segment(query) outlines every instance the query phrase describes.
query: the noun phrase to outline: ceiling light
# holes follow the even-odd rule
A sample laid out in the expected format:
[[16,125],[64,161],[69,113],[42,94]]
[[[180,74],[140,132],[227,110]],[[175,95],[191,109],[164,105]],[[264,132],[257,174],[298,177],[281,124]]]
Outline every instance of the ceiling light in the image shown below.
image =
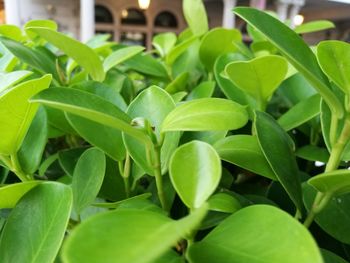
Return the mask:
[[148,8],[150,4],[150,0],[138,0],[139,7],[142,9],[146,9]]
[[293,19],[293,22],[295,26],[297,26],[301,25],[304,21],[304,16],[303,16],[299,14],[300,15],[296,15]]

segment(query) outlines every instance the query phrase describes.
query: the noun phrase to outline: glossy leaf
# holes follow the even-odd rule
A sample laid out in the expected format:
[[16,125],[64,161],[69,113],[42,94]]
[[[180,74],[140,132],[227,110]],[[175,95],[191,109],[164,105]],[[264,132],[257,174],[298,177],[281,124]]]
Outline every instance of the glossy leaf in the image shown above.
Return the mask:
[[47,114],[43,108],[39,108],[39,109],[31,124],[22,144],[18,152],[18,156],[19,162],[23,171],[29,174],[34,174],[37,170],[40,164],[46,145],[48,137],[48,131]]
[[82,210],[92,203],[96,197],[100,189],[103,182],[104,177],[106,168],[106,162],[104,153],[99,150],[95,148],[91,148],[84,152],[79,159],[74,170],[73,178],[72,182],[73,198],[73,203],[75,211],[79,214],[83,211]]
[[326,20],[316,20],[318,21],[313,21],[301,24],[302,25],[297,26],[294,30],[297,34],[301,34],[310,33],[316,32],[329,29],[335,28],[335,26],[333,22]]
[[177,40],[177,38],[176,34],[171,32],[166,32],[168,33],[162,33],[155,36],[152,41],[153,46],[155,47],[161,57],[165,57],[171,50],[175,45]]
[[43,78],[32,80],[22,83],[17,86],[7,90],[0,95],[0,127],[6,127],[6,129],[0,129],[0,135],[1,139],[0,144],[0,153],[10,155],[17,152],[21,145],[38,109],[39,105],[34,105],[28,102],[31,97],[41,91],[48,88],[52,79],[50,75],[45,75]]
[[[64,263],[79,263],[83,262],[98,263],[114,262],[117,258],[119,263],[127,263],[132,262],[145,263],[149,263],[153,262],[167,251],[178,241],[196,228],[206,213],[206,207],[205,207],[194,212],[193,214],[178,221],[174,221],[163,215],[155,212],[135,210],[119,210],[98,215],[88,220],[76,228],[71,234],[64,246],[62,256]],[[103,242],[103,246],[99,245]],[[99,247],[98,251],[95,247]]]
[[55,61],[49,56],[45,52],[41,52],[39,48],[30,48],[18,42],[11,40],[12,39],[1,38],[0,40],[3,45],[15,56],[20,60],[25,63],[38,70],[42,73],[49,73],[53,75],[54,79],[58,80],[59,78],[56,68]]
[[218,57],[223,54],[232,53],[238,49],[233,45],[233,42],[242,42],[242,36],[240,32],[236,29],[215,28],[210,31],[203,37],[201,41],[201,45],[199,51],[200,58],[202,62],[208,70],[212,70],[215,62]]
[[193,141],[181,146],[175,151],[171,159],[169,167],[170,176],[173,186],[183,202],[191,209],[201,207],[215,190],[220,182],[221,174],[221,163],[218,155],[213,147],[206,143],[198,141]]
[[329,160],[329,153],[327,150],[327,149],[314,146],[310,145],[306,145],[306,146],[299,148],[296,152],[296,156],[297,156],[306,160],[313,161],[319,161],[325,163]]
[[308,183],[318,190],[319,192],[326,193],[330,193],[334,195],[340,195],[345,194],[350,192],[350,171],[348,170],[336,170],[334,171],[333,171],[317,175],[308,180]]
[[204,98],[183,103],[168,114],[162,125],[162,132],[171,131],[194,131],[217,130],[229,130],[241,128],[248,122],[248,115],[244,107],[232,101],[215,98]]
[[316,89],[338,117],[342,117],[343,111],[341,104],[330,89],[329,82],[318,65],[316,57],[304,41],[291,29],[277,19],[262,11],[256,10],[252,8],[242,7],[238,7],[234,9],[235,13],[251,25],[265,36],[271,43],[275,45],[278,49],[288,60],[312,85]]
[[203,4],[202,0],[184,0],[183,3],[183,10],[184,16],[189,27],[193,35],[201,35],[205,34],[208,30],[209,26],[208,25],[208,20],[204,4]]
[[112,68],[138,54],[144,50],[144,47],[138,46],[132,46],[130,47],[122,48],[117,50],[112,53],[104,60],[103,65],[104,71],[106,72]]
[[0,209],[3,209],[8,208],[6,209],[14,208],[20,199],[29,191],[42,182],[39,181],[27,181],[29,182],[25,182],[17,183],[1,187],[0,188]]
[[20,82],[27,77],[33,73],[29,71],[20,70],[22,71],[15,71],[5,74],[1,74],[0,77],[0,93],[6,89]]
[[249,61],[237,62],[233,62],[227,65],[225,69],[226,74],[235,85],[253,97],[258,101],[265,102],[268,100],[284,79],[286,75],[288,67],[287,62],[283,57],[270,55],[266,56],[259,57]]
[[152,56],[149,54],[137,54],[137,55],[133,57],[126,61],[125,60],[125,65],[141,73],[146,75],[164,79],[168,79],[169,77],[167,72],[164,66],[157,60]]
[[55,21],[51,20],[30,20],[24,25],[24,29],[26,33],[32,40],[36,40],[38,37],[39,36],[35,33],[27,29],[31,27],[36,27],[47,28],[52,30],[57,31],[58,27],[57,23]]
[[222,76],[222,72],[224,72],[226,65],[232,62],[237,61],[243,61],[247,59],[244,56],[239,53],[231,53],[229,54],[225,54],[217,58],[217,59],[214,65],[214,72],[215,78],[221,90],[225,95],[227,98],[239,103],[239,104],[244,105],[248,105],[248,97],[246,93],[245,93],[235,85],[228,79]]
[[321,98],[318,94],[316,94],[304,100],[297,104],[279,118],[278,121],[279,125],[281,126],[287,131],[291,130],[307,122],[313,118],[319,115],[321,110],[320,108]]
[[189,74],[188,72],[184,72],[176,77],[171,83],[169,83],[165,89],[168,93],[173,94],[178,93],[176,92],[184,91],[186,90],[187,82],[189,78]]
[[0,241],[0,257],[3,262],[53,262],[58,252],[65,233],[71,211],[72,199],[72,194],[69,187],[55,182],[41,184],[34,188],[23,197],[11,213],[3,232]]
[[[159,141],[160,138],[160,127],[167,115],[175,108],[175,104],[169,94],[159,87],[152,86],[142,92],[132,101],[127,110],[127,114],[133,119],[142,117],[149,121],[151,126],[153,129]],[[129,153],[136,163],[150,175],[154,175],[154,168],[147,162],[147,151],[146,146],[128,135],[124,133],[123,137],[125,145]],[[174,132],[165,134],[163,146],[161,150],[161,160],[162,172],[166,173],[170,157],[173,152],[177,147],[180,135],[178,132]]]
[[337,41],[324,41],[320,43],[317,47],[317,55],[318,61],[324,73],[346,94],[350,94],[350,61],[349,63],[350,55],[350,44],[341,41]]
[[227,263],[239,262],[260,263],[281,263],[279,262],[293,263],[297,262],[302,263],[323,263],[323,259],[315,241],[306,228],[288,214],[281,210],[272,206],[262,205],[254,205],[240,210],[226,219],[212,231],[201,241],[191,246],[189,250],[190,263],[196,263],[205,262],[210,263],[214,262]]
[[4,24],[0,25],[0,35],[1,35],[14,40],[20,42],[22,41],[24,37],[23,37],[21,29],[18,26],[9,24]]
[[348,261],[347,261],[335,254],[327,250],[323,249],[321,249],[322,255],[324,259],[324,262],[327,263],[348,263]]
[[286,133],[270,115],[262,112],[256,112],[255,129],[260,147],[276,176],[285,189],[299,211],[303,211],[302,196],[301,185],[298,166],[290,143],[290,139]]
[[196,99],[209,98],[213,95],[216,83],[212,81],[204,81],[192,90],[190,94],[187,96],[187,100],[192,100]]
[[245,169],[274,180],[277,180],[276,176],[269,164],[263,152],[260,147],[257,139],[255,136],[243,135],[236,135],[227,137],[215,143],[214,147],[222,160],[229,162]]
[[[348,222],[350,221],[350,194],[346,194],[338,197],[333,197],[325,208],[320,212],[316,215],[315,220],[318,225],[327,233],[333,237],[341,242],[346,244],[350,244],[350,226]],[[303,187],[304,198],[304,202],[306,207],[309,211],[312,204],[315,198],[317,191],[311,186],[306,183]]]
[[97,54],[89,47],[72,38],[48,28],[34,27],[28,27],[27,30],[35,33],[49,42],[61,50],[65,53],[72,58],[90,74],[93,79],[99,81],[103,81],[105,77],[105,72],[104,72],[102,63]]
[[193,36],[180,43],[173,48],[172,49],[166,57],[166,63],[169,65],[173,65],[174,63],[180,55],[184,54],[188,49],[198,41],[198,37],[197,36]]
[[226,213],[233,213],[237,211],[241,208],[240,202],[232,196],[228,194],[224,193],[217,193],[219,194],[215,194],[209,198],[208,202],[209,206],[209,210],[214,211]]
[[120,130],[133,136],[146,143],[150,143],[150,140],[143,132],[136,129],[130,125],[131,118],[114,105],[99,97],[90,93],[78,90],[66,88],[56,88],[42,92],[30,100],[32,102],[41,103],[41,104],[65,111],[88,119],[107,126]]

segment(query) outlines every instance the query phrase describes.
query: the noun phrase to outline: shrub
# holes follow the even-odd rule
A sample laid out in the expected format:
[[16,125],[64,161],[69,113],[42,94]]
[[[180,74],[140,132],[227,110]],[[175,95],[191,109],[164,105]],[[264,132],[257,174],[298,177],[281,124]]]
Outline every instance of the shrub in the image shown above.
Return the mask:
[[[323,21],[304,25],[293,31],[269,14],[246,7],[235,8],[235,13],[247,22],[252,43],[249,47],[243,43],[241,33],[235,29],[216,28],[209,31],[202,1],[184,1],[184,13],[190,27],[178,36],[172,33],[159,34],[153,38],[154,56],[138,46],[128,47],[108,41],[107,35],[97,36],[87,43],[83,44],[57,31],[57,25],[51,21],[31,21],[22,29],[8,25],[0,26],[2,55],[0,65],[2,72],[0,86],[0,158],[2,186],[0,190],[0,258],[3,263],[52,262],[80,263],[85,262],[158,262],[240,262],[297,263],[345,262],[350,242],[350,173],[348,169],[350,128],[349,112],[350,78],[350,45],[339,41],[323,41],[314,49],[310,49],[297,34],[323,29],[333,25]],[[315,166],[316,161],[326,166]]]

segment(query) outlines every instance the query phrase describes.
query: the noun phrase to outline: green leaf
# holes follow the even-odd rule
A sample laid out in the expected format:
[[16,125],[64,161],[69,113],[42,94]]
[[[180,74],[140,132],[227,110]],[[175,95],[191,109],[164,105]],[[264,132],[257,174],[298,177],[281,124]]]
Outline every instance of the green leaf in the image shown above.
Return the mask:
[[98,263],[115,262],[117,258],[118,263],[128,263],[132,262],[145,263],[149,263],[153,262],[167,251],[178,241],[183,238],[198,226],[205,215],[207,209],[206,206],[197,210],[189,216],[178,221],[174,221],[163,215],[155,212],[135,210],[119,210],[98,215],[89,219],[76,228],[71,234],[64,245],[62,255],[63,263],[79,263],[83,262]]
[[3,74],[0,75],[0,93],[6,89],[20,82],[27,77],[33,73],[29,71],[20,70],[22,71],[14,71],[9,73]]
[[333,195],[342,195],[350,192],[350,170],[345,169],[347,170],[337,170],[320,174],[316,176],[315,176],[308,180],[308,184],[312,185],[315,188],[320,192],[325,193],[330,193]]
[[15,154],[19,149],[35,115],[38,109],[39,105],[34,105],[28,102],[29,98],[41,91],[48,88],[52,79],[50,75],[45,75],[43,78],[32,80],[22,83],[17,86],[7,90],[0,94],[0,127],[6,127],[6,129],[0,129],[0,153],[7,155]]
[[313,118],[319,115],[321,110],[320,107],[321,102],[321,98],[319,94],[316,94],[304,100],[303,100],[294,106],[279,118],[278,121],[279,125],[283,127],[287,131],[291,130],[307,122]]
[[84,91],[67,88],[53,88],[39,94],[30,100],[32,102],[41,103],[41,104],[65,111],[85,118],[96,122],[122,131],[146,143],[151,143],[149,137],[141,131],[136,129],[130,125],[131,118],[114,105],[107,101],[97,96]]
[[95,199],[100,189],[103,182],[104,177],[106,168],[106,162],[104,153],[99,150],[95,148],[90,148],[82,154],[78,161],[74,170],[73,178],[72,183],[73,199],[73,203],[75,211],[79,214],[81,213],[83,209],[90,205]]
[[301,25],[297,26],[294,30],[297,34],[301,34],[310,33],[316,32],[329,29],[335,28],[335,26],[333,22],[326,20],[315,20],[317,21],[313,21],[305,23],[304,23]]
[[175,33],[171,32],[166,32],[168,33],[163,33],[156,35],[153,39],[152,44],[156,49],[161,57],[166,57],[175,45],[177,40],[177,37]]
[[250,171],[260,175],[264,176],[273,180],[277,180],[276,176],[271,168],[260,147],[257,139],[255,136],[243,135],[236,135],[227,137],[215,143],[214,147],[222,160],[229,162]]
[[278,49],[288,60],[312,85],[316,89],[338,117],[342,117],[343,111],[340,101],[335,96],[330,89],[329,83],[319,66],[316,58],[312,51],[297,33],[296,33],[277,19],[261,11],[252,8],[240,7],[234,9],[235,13],[251,25],[265,36],[271,43],[275,45]]
[[29,191],[42,182],[40,181],[27,181],[29,182],[25,182],[17,183],[5,186],[0,188],[0,209],[6,209],[14,208],[20,199]]
[[32,40],[36,40],[38,38],[38,34],[35,33],[27,29],[33,27],[47,28],[52,30],[57,31],[58,27],[57,23],[55,21],[51,20],[30,20],[24,25],[24,29],[28,37],[32,39]]
[[184,258],[173,250],[169,250],[168,252],[159,258],[153,261],[152,263],[185,263]]
[[53,262],[60,248],[61,243],[64,237],[71,210],[72,200],[72,194],[69,186],[53,182],[41,184],[34,188],[23,197],[11,213],[2,234],[0,242],[0,257],[3,262],[24,262],[28,263],[45,262]]
[[195,131],[218,130],[229,130],[241,128],[248,122],[248,115],[244,107],[232,101],[216,98],[204,98],[183,103],[168,114],[162,125],[162,132],[173,131]]
[[[158,140],[160,140],[160,128],[167,115],[175,108],[175,104],[171,97],[167,92],[160,88],[155,86],[151,86],[142,92],[132,101],[127,110],[127,114],[134,119],[141,117],[149,121],[152,128],[153,128]],[[150,175],[154,175],[154,168],[147,162],[147,149],[145,144],[141,143],[130,136],[124,133],[123,138],[127,150],[136,163]],[[173,132],[165,134],[164,141],[161,151],[161,169],[164,174],[167,170],[168,164],[172,153],[177,147],[180,135],[178,132]]]
[[27,30],[35,33],[49,42],[61,50],[65,53],[72,58],[90,74],[93,79],[97,81],[103,81],[105,77],[105,74],[102,63],[100,59],[96,53],[89,47],[72,38],[48,28],[34,27],[28,27]]
[[243,61],[247,59],[244,56],[239,53],[232,53],[230,54],[225,54],[217,58],[217,59],[214,65],[214,72],[215,78],[221,90],[225,95],[227,98],[238,103],[242,105],[248,105],[248,98],[250,98],[242,90],[237,87],[228,79],[222,76],[222,72],[224,72],[226,65],[234,61]]
[[[67,113],[66,115],[67,119],[72,127],[76,130],[78,134],[91,144],[101,149],[108,155],[115,160],[120,161],[125,159],[126,152],[125,148],[123,144],[122,135],[120,131],[110,127],[107,127],[103,125],[75,115]],[[124,111],[126,110],[126,104],[119,92],[101,83],[93,81],[81,83],[73,87],[75,88],[89,92],[109,101]]]
[[133,69],[143,74],[159,78],[165,79],[169,79],[169,77],[166,69],[162,63],[149,54],[138,54],[123,63],[132,69]]
[[0,51],[1,55],[0,62],[0,70],[4,72],[9,72],[13,71],[13,70],[16,65],[18,61],[18,60],[5,46],[2,42],[2,39],[0,39]]
[[173,155],[170,162],[169,169],[171,181],[176,191],[184,203],[191,209],[201,207],[210,196],[216,189],[219,184],[221,176],[221,162],[219,157],[214,148],[210,145],[206,143],[198,141],[193,141],[183,145],[176,150]]
[[213,95],[216,83],[213,81],[203,81],[196,87],[195,87],[187,97],[187,100],[191,100],[205,98],[209,98]]
[[34,174],[37,170],[40,164],[46,145],[48,137],[48,131],[47,114],[43,108],[39,108],[39,109],[31,124],[22,144],[18,152],[18,156],[19,162],[23,171],[29,174]]
[[230,195],[225,193],[219,193],[211,196],[208,201],[209,206],[209,210],[214,211],[226,213],[233,213],[237,211],[241,208],[241,204],[240,203],[237,199]]
[[[333,197],[325,208],[316,215],[315,220],[318,225],[327,233],[336,239],[343,243],[350,244],[350,224],[349,226],[350,218],[350,194],[346,194],[338,197]],[[317,191],[311,186],[305,183],[303,186],[304,202],[308,212],[314,201]]]
[[117,65],[122,63],[136,55],[140,53],[144,50],[144,47],[138,46],[133,46],[129,47],[123,48],[117,50],[112,53],[107,57],[106,58],[103,63],[104,71],[106,72]]
[[318,61],[323,71],[328,77],[331,80],[346,94],[350,94],[350,61],[350,44],[342,41],[337,41],[324,41],[320,43],[317,47],[317,55]]
[[238,49],[233,45],[233,42],[242,42],[242,36],[239,30],[235,29],[215,28],[210,31],[202,38],[200,47],[199,52],[200,58],[202,62],[208,70],[212,70],[215,62],[218,57],[223,54],[232,53]]
[[214,262],[227,263],[239,262],[260,263],[278,263],[282,262],[289,263],[323,263],[323,259],[315,241],[306,228],[288,214],[281,210],[272,206],[264,205],[254,205],[240,210],[226,219],[212,231],[201,241],[191,246],[189,250],[190,263],[198,263],[203,262],[210,263]]
[[227,65],[225,69],[226,74],[234,84],[254,98],[259,102],[263,103],[267,102],[274,92],[285,78],[288,68],[287,61],[283,57],[277,56],[269,55],[265,56],[259,57],[249,61],[237,62],[233,62]]
[[23,62],[38,70],[41,74],[48,73],[53,75],[54,79],[59,80],[59,77],[56,69],[56,65],[54,59],[48,55],[39,48],[30,48],[18,42],[8,39],[4,38],[0,38],[1,43],[15,56]]
[[193,36],[180,43],[173,48],[172,49],[166,57],[166,63],[169,65],[173,65],[177,58],[188,50],[193,44],[197,43],[198,38],[197,36]]
[[208,20],[204,4],[203,4],[202,0],[184,0],[183,3],[183,12],[187,23],[193,35],[201,35],[205,34],[208,30],[209,28],[208,24]]
[[20,42],[22,41],[24,37],[23,38],[22,32],[20,28],[14,25],[5,24],[1,24],[3,25],[0,25],[0,35],[4,36],[13,40]]
[[173,94],[182,91],[186,90],[187,82],[189,78],[189,73],[187,72],[183,72],[183,73],[177,76],[172,82],[167,85],[165,89],[168,93]]
[[322,254],[325,263],[347,263],[349,262],[345,260],[332,252],[329,251],[324,249],[321,249]]
[[306,160],[313,161],[319,161],[325,163],[327,163],[329,159],[329,153],[326,148],[321,148],[316,146],[308,145],[305,146],[298,149],[297,148],[296,155],[300,158],[302,158]]
[[291,148],[290,137],[286,133],[270,115],[262,112],[256,112],[255,128],[257,136],[261,149],[275,174],[278,179],[299,211],[303,211],[302,197],[302,193],[298,167],[292,147]]
[[85,146],[84,148],[80,148],[66,149],[58,152],[58,160],[60,165],[66,174],[72,177],[73,176],[75,167],[80,157],[84,152],[86,150]]

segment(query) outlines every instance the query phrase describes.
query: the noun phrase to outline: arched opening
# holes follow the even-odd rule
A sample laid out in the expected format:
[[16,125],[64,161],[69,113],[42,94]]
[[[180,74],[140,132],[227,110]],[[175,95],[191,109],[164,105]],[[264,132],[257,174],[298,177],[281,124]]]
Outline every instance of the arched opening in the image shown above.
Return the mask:
[[112,13],[110,11],[107,7],[100,5],[96,5],[95,8],[95,22],[98,23],[103,23],[112,24],[114,21]]
[[162,11],[156,16],[155,21],[155,26],[158,27],[173,28],[177,28],[178,26],[178,22],[174,14],[168,11]]
[[135,8],[130,8],[122,11],[122,15],[121,24],[124,25],[146,25],[147,23],[146,17],[143,12],[143,11],[140,10]]

